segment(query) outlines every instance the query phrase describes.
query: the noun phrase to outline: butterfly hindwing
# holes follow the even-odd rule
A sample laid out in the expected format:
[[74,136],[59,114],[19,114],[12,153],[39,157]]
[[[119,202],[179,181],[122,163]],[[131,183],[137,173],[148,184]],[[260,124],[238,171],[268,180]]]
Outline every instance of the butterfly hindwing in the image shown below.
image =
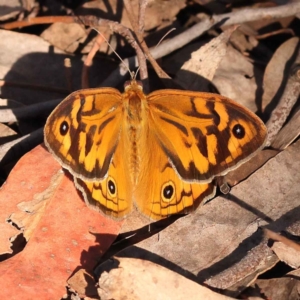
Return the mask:
[[140,175],[137,182],[136,187],[133,191],[133,196],[138,209],[145,215],[152,219],[157,220],[168,217],[173,214],[184,214],[193,211],[207,200],[212,198],[215,194],[215,185],[211,183],[200,184],[196,182],[187,182],[181,179],[171,164],[158,142],[154,134],[149,127],[149,132],[145,132],[148,144],[151,145],[151,151],[148,151],[141,163],[140,170]]
[[77,178],[75,178],[75,184],[79,190],[83,193],[84,199],[87,205],[97,210],[114,219],[122,219],[132,211],[133,204],[132,197],[132,186],[124,162],[122,151],[122,139],[118,144],[118,145],[114,154],[106,176],[103,180],[92,181],[88,181]]

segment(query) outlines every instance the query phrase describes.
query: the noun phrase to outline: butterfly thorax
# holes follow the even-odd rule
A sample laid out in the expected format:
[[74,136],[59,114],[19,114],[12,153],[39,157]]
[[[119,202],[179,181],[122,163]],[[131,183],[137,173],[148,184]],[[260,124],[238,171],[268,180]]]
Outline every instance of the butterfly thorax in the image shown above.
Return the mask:
[[129,152],[127,158],[127,163],[130,170],[131,178],[132,182],[135,183],[139,175],[140,171],[141,160],[143,159],[143,154],[140,145],[142,144],[145,137],[145,126],[147,118],[147,104],[146,97],[142,90],[142,88],[140,84],[133,80],[125,87],[125,91],[123,95],[124,110],[123,129],[124,138],[130,143]]

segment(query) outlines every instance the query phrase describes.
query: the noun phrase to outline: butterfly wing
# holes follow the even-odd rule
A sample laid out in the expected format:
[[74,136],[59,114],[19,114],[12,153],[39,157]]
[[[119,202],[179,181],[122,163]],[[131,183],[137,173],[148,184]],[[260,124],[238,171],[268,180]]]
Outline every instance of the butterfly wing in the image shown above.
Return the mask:
[[124,218],[127,215],[132,211],[133,204],[132,199],[132,186],[128,172],[125,166],[123,141],[121,137],[121,141],[119,142],[108,170],[107,176],[102,181],[86,181],[79,178],[75,178],[75,185],[83,194],[86,204],[92,208],[116,220]]
[[110,163],[118,142],[121,126],[122,96],[118,90],[110,88],[101,88],[97,89],[90,89],[78,91],[71,94],[57,106],[48,118],[44,130],[45,144],[57,160],[61,163],[63,167],[69,170],[73,176],[84,180],[103,179],[107,174]]
[[170,163],[166,154],[162,149],[153,131],[149,127],[149,131],[144,133],[147,137],[147,146],[151,145],[151,148],[147,147],[146,151],[144,151],[143,159],[140,166],[140,175],[137,182],[136,187],[133,191],[133,197],[138,208],[143,214],[154,220],[165,218],[173,214],[187,213],[196,209],[201,204],[215,195],[215,187],[213,183],[195,183],[183,181],[178,175],[173,167]]
[[191,182],[211,182],[214,177],[218,175],[224,175],[255,155],[258,150],[262,148],[266,139],[267,133],[266,129],[262,121],[253,113],[242,106],[227,98],[216,94],[171,90],[162,90],[154,92],[147,96],[149,108],[149,126],[153,128],[157,139],[161,147],[169,159],[170,162],[182,179]]

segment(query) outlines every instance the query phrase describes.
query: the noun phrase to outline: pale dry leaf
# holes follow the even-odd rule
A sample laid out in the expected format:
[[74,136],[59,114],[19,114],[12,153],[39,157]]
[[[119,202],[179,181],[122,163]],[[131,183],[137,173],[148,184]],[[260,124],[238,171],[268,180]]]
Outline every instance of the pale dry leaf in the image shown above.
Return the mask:
[[0,131],[1,145],[6,143],[6,142],[10,141],[15,138],[18,137],[18,134],[13,130],[11,128],[4,124],[0,123]]
[[217,293],[161,266],[145,260],[116,257],[102,264],[102,273],[99,279],[99,285],[98,292],[101,299],[129,299],[136,300],[141,299],[146,300],[155,299],[159,300],[172,299],[172,300],[187,299],[225,300],[234,299]]
[[[64,72],[60,71],[63,69],[63,55],[62,51],[54,48],[50,54],[49,49],[51,45],[39,37],[33,35],[4,30],[0,30],[0,78],[9,82],[24,84],[28,86],[33,85],[42,85],[46,87],[65,88],[65,83]],[[62,93],[53,93],[53,91],[42,91],[36,88],[28,89],[21,88],[16,86],[0,85],[1,98],[6,98],[13,99],[23,104],[30,104],[48,100],[54,98],[63,97]],[[47,70],[45,73],[45,67]]]
[[206,91],[209,83],[213,78],[218,67],[221,61],[226,54],[227,44],[229,40],[232,33],[237,27],[233,26],[197,50],[191,53],[191,58],[183,64],[181,68],[176,74],[175,80],[179,82],[186,89],[198,91]]
[[[39,37],[32,35],[5,30],[0,30],[0,78],[14,84],[12,85],[4,85],[0,86],[0,91],[3,98],[13,99],[27,105],[55,99],[63,99],[68,93],[69,87],[66,72],[64,68],[64,59],[71,56],[58,49]],[[89,75],[90,86],[95,86],[107,76],[115,64],[107,60],[101,60],[93,59],[93,65],[89,70]],[[83,63],[80,57],[74,55],[71,59],[72,69],[71,73],[72,88],[75,90],[81,88],[81,72]],[[18,83],[26,86],[28,88],[18,87]],[[42,89],[36,87],[42,85]]]
[[255,103],[257,88],[257,82],[261,82],[262,74],[260,69],[256,67],[244,56],[239,52],[229,45],[226,54],[220,63],[219,67],[216,71],[216,73],[213,79],[213,83],[217,88],[221,95],[226,96],[236,101],[246,107],[255,112],[258,108]]
[[84,41],[87,37],[87,33],[84,28],[83,25],[75,23],[64,23],[58,22],[53,24],[41,33],[41,37],[52,45],[62,50],[70,53],[74,53],[78,48],[80,43]]
[[274,243],[271,248],[275,253],[278,256],[279,260],[284,262],[293,268],[299,268],[300,266],[300,251],[281,242],[274,242]]

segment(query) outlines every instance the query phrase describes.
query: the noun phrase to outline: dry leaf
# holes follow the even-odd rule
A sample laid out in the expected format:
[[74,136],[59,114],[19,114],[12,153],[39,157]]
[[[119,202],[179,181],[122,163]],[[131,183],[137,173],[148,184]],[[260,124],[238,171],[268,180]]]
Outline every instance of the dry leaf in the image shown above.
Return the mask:
[[[16,232],[11,233],[7,232],[11,225],[4,223],[0,223],[1,229],[1,248],[6,250],[10,235],[24,232],[28,242],[23,250],[18,254],[0,263],[1,282],[5,282],[6,288],[0,292],[3,299],[59,299],[64,295],[67,280],[76,269],[82,268],[91,273],[97,262],[118,234],[121,224],[106,218],[100,214],[88,208],[75,188],[73,182],[60,171],[60,167],[48,152],[43,147],[39,146],[21,159],[11,173],[1,192],[1,220],[8,219],[13,212],[15,212],[12,217],[15,224],[19,224],[20,228],[12,227]],[[57,176],[58,171],[62,174]]]
[[64,23],[58,22],[54,23],[44,31],[41,35],[41,37],[51,44],[58,48],[67,52],[72,53],[76,51],[80,43],[84,41],[87,37],[87,33],[82,25],[75,23],[68,24]]
[[221,95],[226,96],[232,99],[245,106],[254,112],[258,109],[255,102],[257,90],[257,82],[260,82],[260,78],[262,78],[262,74],[260,69],[256,67],[244,56],[239,52],[232,47],[233,46],[228,46],[226,54],[220,63],[219,67],[216,71],[216,73],[213,79],[213,83],[217,88]]
[[279,46],[272,57],[267,66],[264,74],[263,83],[264,91],[262,101],[262,107],[264,111],[268,105],[272,105],[268,109],[269,114],[272,109],[274,109],[279,100],[279,98],[282,94],[284,86],[283,83],[284,77],[287,77],[286,71],[292,57],[295,53],[299,41],[299,37],[293,37],[288,40]]
[[221,61],[226,54],[227,46],[228,41],[232,33],[236,28],[236,26],[233,26],[197,50],[191,53],[191,58],[183,64],[181,68],[176,74],[175,78],[185,89],[199,91],[208,91],[208,86],[210,82],[213,78],[218,67]]
[[216,293],[180,275],[154,263],[144,260],[129,258],[122,258],[116,257],[106,262],[101,266],[102,272],[99,281],[99,286],[98,290],[100,298],[104,300],[113,299],[149,300],[155,299],[160,300],[171,299],[173,300],[186,299],[226,300],[233,299]]
[[[298,300],[299,298],[300,285],[299,278],[300,274],[300,270],[296,270],[291,272],[280,278],[264,279],[258,279],[255,283],[255,287],[253,286],[245,291],[244,296],[246,297],[250,294],[252,290],[259,290],[259,292],[263,297],[263,299],[281,300],[285,299],[292,300]],[[253,298],[248,298],[251,299]]]

